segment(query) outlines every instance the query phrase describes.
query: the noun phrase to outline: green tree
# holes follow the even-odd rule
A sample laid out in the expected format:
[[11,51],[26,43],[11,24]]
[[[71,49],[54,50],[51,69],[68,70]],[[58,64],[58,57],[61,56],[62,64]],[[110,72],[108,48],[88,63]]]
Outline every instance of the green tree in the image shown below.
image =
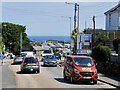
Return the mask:
[[73,51],[73,54],[76,54],[77,48],[77,34],[78,28],[74,29],[72,32],[72,36],[71,37],[74,41],[74,47],[72,51]]
[[109,40],[109,37],[105,35],[102,34],[102,36],[101,34],[96,42],[96,45],[103,45],[104,47],[106,40]]
[[29,51],[32,47],[30,43],[30,40],[27,38],[27,34],[25,33],[26,27],[22,25],[18,25],[17,23],[17,25],[15,24],[4,22],[2,24],[2,38],[3,36],[2,41],[3,41],[5,46],[6,46],[6,50],[8,50],[14,54],[15,54],[15,55],[20,53],[20,36],[22,31],[22,45],[23,47],[27,47]]

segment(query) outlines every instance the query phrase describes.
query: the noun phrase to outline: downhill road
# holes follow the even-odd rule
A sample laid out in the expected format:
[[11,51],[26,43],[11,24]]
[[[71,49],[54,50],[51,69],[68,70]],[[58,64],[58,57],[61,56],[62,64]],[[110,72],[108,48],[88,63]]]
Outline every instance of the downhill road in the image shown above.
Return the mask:
[[84,83],[72,84],[68,81],[63,79],[63,68],[58,66],[56,67],[44,67],[42,64],[44,63],[40,62],[41,67],[40,65],[40,67],[41,71],[40,69],[41,72],[38,74],[34,73],[30,73],[22,74],[20,70],[20,64],[17,65],[13,64],[11,63],[13,62],[10,62],[8,63],[10,68],[13,73],[15,78],[16,78],[16,85],[17,83],[16,87],[19,88],[116,88],[114,87],[109,85],[98,81],[98,84],[94,85],[89,83]]

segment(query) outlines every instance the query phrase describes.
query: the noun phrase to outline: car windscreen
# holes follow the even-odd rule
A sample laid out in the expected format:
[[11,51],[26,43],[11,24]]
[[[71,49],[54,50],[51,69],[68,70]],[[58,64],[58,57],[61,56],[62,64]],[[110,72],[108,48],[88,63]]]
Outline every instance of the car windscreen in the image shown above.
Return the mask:
[[49,59],[55,59],[55,56],[53,55],[48,55],[44,58]]
[[74,58],[74,63],[76,66],[87,67],[94,66],[94,64],[92,60],[93,59],[87,58]]
[[25,57],[27,55],[23,54],[20,54],[21,57]]
[[59,53],[54,53],[54,55],[59,55]]
[[44,50],[44,53],[51,53],[51,50]]
[[38,62],[38,59],[31,57],[33,58],[25,58],[25,61],[23,62],[28,63],[34,63]]

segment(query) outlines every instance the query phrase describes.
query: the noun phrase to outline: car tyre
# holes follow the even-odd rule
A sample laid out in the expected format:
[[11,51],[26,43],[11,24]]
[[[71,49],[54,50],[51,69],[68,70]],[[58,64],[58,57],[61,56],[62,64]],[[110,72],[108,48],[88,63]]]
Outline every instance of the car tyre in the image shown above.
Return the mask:
[[37,70],[37,73],[40,73],[40,70]]
[[21,72],[22,74],[25,73],[24,70],[21,69]]
[[57,67],[57,65],[54,66]]
[[65,75],[65,71],[63,74],[64,80],[67,80],[67,76]]
[[94,79],[93,84],[97,84],[97,81],[95,80]]
[[72,75],[70,78],[70,81],[73,85],[74,81]]

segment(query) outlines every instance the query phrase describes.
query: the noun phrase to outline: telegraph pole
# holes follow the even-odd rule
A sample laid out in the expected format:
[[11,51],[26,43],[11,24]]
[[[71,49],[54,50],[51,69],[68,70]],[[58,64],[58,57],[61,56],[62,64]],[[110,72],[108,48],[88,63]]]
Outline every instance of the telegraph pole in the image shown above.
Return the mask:
[[75,9],[74,20],[74,31],[76,28],[76,13],[77,3],[75,3]]
[[79,4],[77,4],[78,8],[78,24],[77,27],[78,25],[78,29],[77,33],[79,33]]
[[94,34],[93,33],[94,41],[94,46],[96,42],[96,35],[95,24],[95,16],[93,16],[93,22]]

